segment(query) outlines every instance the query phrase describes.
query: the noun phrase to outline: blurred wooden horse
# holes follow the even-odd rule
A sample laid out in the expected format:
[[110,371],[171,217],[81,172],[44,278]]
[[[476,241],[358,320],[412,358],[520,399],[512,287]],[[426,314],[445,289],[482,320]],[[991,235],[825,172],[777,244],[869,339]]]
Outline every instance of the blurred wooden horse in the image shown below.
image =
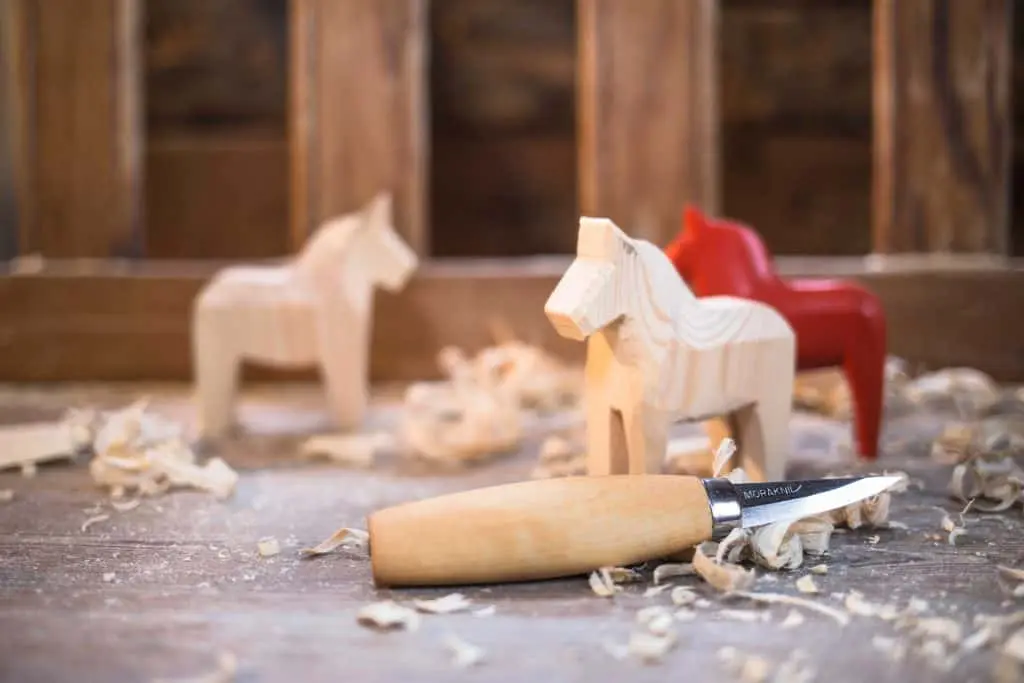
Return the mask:
[[660,472],[666,453],[669,423],[728,415],[734,419],[743,467],[754,480],[782,479],[790,443],[788,432],[794,374],[794,336],[783,316],[762,303],[732,297],[696,298],[676,272],[666,255],[650,242],[630,239],[610,219],[581,217],[576,257],[546,302],[545,313],[562,337],[587,341],[586,388],[585,392],[589,475]]
[[684,211],[684,228],[665,250],[679,273],[699,297],[738,296],[767,303],[780,312],[795,330],[797,341],[797,370],[842,366],[851,391],[854,406],[856,443],[859,454],[871,459],[877,458],[883,399],[886,349],[886,320],[881,303],[875,295],[851,281],[831,279],[784,280],[777,276],[771,264],[771,257],[760,237],[749,227],[730,221],[710,219],[693,206]]
[[393,291],[401,290],[418,264],[414,253],[397,234],[393,226],[390,194],[380,193],[361,210],[325,222],[309,239],[300,254],[283,265],[228,267],[216,275],[198,295],[193,311],[192,342],[202,435],[216,438],[230,429],[239,368],[243,360],[283,368],[320,367],[331,412],[339,428],[354,428],[362,421],[368,400],[368,368],[374,286]]

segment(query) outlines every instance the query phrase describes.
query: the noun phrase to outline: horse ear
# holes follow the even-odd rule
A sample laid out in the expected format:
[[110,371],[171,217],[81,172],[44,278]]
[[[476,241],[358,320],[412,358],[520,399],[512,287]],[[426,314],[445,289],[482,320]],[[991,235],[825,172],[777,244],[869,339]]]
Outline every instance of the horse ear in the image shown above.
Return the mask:
[[368,216],[371,226],[376,227],[385,227],[392,224],[393,201],[391,193],[387,191],[379,191],[371,201],[369,207]]
[[609,259],[614,257],[619,241],[619,237],[623,235],[620,229],[608,218],[580,217],[577,250],[577,255],[596,258]]
[[698,233],[702,230],[706,222],[706,217],[696,206],[689,204],[684,208],[684,228],[685,232]]

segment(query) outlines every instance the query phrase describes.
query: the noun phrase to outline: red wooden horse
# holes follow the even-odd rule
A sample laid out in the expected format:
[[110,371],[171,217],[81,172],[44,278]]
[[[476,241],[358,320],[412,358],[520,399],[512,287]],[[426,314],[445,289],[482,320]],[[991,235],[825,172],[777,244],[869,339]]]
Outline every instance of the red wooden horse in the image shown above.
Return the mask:
[[834,279],[782,280],[774,271],[771,256],[757,233],[747,226],[726,220],[709,218],[696,208],[689,206],[684,211],[683,229],[664,250],[697,296],[731,295],[756,300],[771,305],[789,321],[797,336],[797,370],[842,366],[851,390],[854,410],[856,445],[860,455],[872,459],[877,457],[884,388],[884,370],[886,351],[886,323],[883,308],[875,295],[853,282]]

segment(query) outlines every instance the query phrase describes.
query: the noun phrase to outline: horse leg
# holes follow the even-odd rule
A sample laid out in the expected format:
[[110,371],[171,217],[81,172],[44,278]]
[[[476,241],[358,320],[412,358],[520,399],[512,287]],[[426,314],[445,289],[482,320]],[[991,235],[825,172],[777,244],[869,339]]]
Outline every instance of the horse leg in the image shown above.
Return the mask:
[[884,397],[885,369],[885,331],[883,326],[880,330],[876,320],[868,320],[869,332],[850,341],[844,352],[843,370],[850,388],[853,403],[855,439],[858,455],[872,460],[877,458]]
[[626,474],[629,470],[622,416],[620,412],[611,407],[603,390],[597,389],[586,393],[584,397],[586,421],[587,461],[587,474],[592,475]]
[[775,343],[760,375],[756,402],[737,410],[733,416],[742,466],[753,481],[767,481],[784,479],[787,459],[791,448],[789,426],[792,410],[792,390],[795,372],[795,360],[793,339],[786,339]]
[[322,320],[317,351],[329,409],[336,426],[344,431],[359,428],[364,418],[369,402],[367,381],[368,371],[365,351],[368,341],[359,337],[367,331],[354,324],[350,330],[331,321]]
[[231,341],[230,336],[220,323],[222,319],[215,310],[208,311],[198,310],[194,318],[192,336],[194,367],[200,431],[204,437],[219,438],[228,431],[232,423],[232,414],[241,357]]
[[634,405],[623,414],[628,452],[630,474],[659,474],[662,470],[667,451],[667,436],[669,421],[668,416],[660,411],[645,408],[640,405]]

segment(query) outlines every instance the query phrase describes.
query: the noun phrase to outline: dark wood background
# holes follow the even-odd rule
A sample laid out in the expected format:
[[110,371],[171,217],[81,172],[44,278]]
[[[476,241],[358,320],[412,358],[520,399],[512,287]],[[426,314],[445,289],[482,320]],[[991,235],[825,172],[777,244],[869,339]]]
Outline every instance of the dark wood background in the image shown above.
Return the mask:
[[[434,256],[496,256],[572,252],[577,206],[575,71],[576,45],[574,0],[433,0],[430,12],[431,157],[429,202]],[[778,254],[853,255],[870,251],[871,137],[871,0],[722,0],[721,37],[722,188],[724,213],[755,225]],[[287,0],[147,0],[146,5],[146,254],[151,258],[271,257],[287,252],[288,169],[287,134]],[[1024,184],[1024,135],[1015,135],[1014,188]],[[1015,64],[1024,62],[1024,19],[1015,11]],[[1024,253],[1024,214],[1017,212],[1013,227],[1015,254]],[[1024,70],[1014,68],[1015,92],[1023,92]],[[1015,120],[1024,119],[1024,98],[1016,97]]]

